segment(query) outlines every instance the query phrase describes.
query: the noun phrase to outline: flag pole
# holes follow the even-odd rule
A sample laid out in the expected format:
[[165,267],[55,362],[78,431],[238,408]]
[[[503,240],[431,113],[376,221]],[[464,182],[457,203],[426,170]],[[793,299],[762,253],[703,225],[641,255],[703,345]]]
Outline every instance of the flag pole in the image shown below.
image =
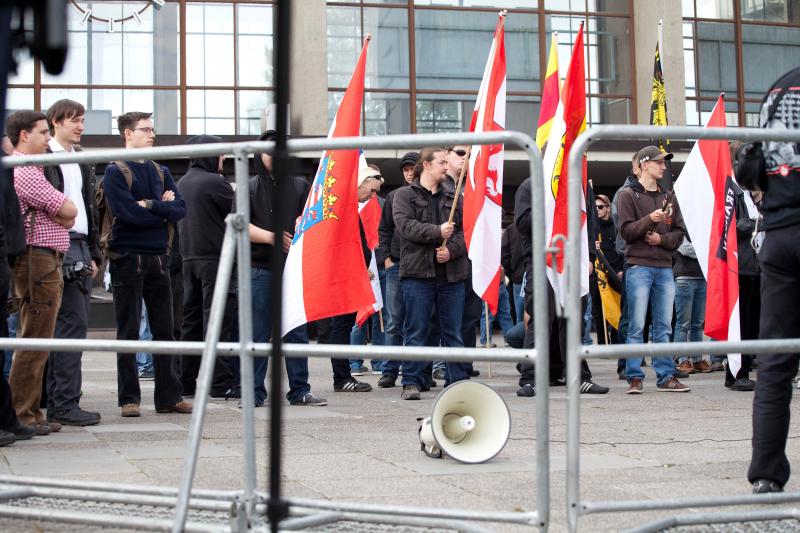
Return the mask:
[[[452,204],[448,219],[448,223],[452,223],[454,219],[455,214],[458,204],[458,199],[460,195],[464,179],[471,154],[471,146],[468,146],[467,152],[465,156],[464,164],[462,167],[456,186],[454,200],[453,204]],[[441,247],[443,248],[447,243],[448,238],[444,238]]]
[[[488,302],[484,301],[485,326],[486,328],[486,341],[484,347],[488,349],[491,345],[491,341],[492,333],[490,327],[489,313]],[[492,380],[492,364],[490,360],[488,363],[488,378]]]
[[378,312],[379,323],[380,327],[380,331],[383,333],[385,332],[384,327],[384,323],[382,315],[382,309],[379,309]]

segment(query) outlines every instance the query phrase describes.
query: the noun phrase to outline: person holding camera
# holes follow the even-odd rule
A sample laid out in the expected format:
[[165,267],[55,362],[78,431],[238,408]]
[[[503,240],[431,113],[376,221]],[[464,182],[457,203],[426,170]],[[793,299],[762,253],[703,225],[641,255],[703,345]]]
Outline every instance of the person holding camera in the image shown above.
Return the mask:
[[[87,335],[92,283],[97,274],[97,265],[101,260],[95,216],[96,209],[92,165],[72,163],[45,167],[45,175],[48,181],[74,203],[78,212],[74,225],[69,231],[69,247],[63,261],[62,272],[64,283],[54,336],[63,339],[85,339]],[[96,425],[100,420],[100,413],[82,409],[79,405],[82,379],[81,366],[82,352],[52,352],[48,359],[46,383],[47,399],[47,419],[66,425],[77,426]],[[47,151],[54,153],[80,151],[79,145],[84,129],[85,107],[74,100],[63,99],[54,103],[47,111],[47,120],[51,135]]]

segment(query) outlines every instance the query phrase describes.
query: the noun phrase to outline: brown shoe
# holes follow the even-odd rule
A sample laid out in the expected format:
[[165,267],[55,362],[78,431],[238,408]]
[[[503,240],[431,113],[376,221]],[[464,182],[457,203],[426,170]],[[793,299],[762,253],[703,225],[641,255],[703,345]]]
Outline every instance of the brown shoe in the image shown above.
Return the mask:
[[175,413],[188,414],[192,413],[192,404],[184,400],[183,400],[173,405],[157,408],[156,411],[158,413]]
[[725,367],[723,363],[721,362],[715,362],[710,365],[712,373],[713,372],[723,372],[725,371]]
[[46,424],[36,424],[33,426],[35,430],[34,436],[45,436],[50,435],[51,431],[50,427]]
[[695,371],[702,373],[710,373],[714,371],[709,363],[705,359],[693,364]]
[[131,404],[126,404],[122,406],[122,410],[121,415],[123,417],[140,417],[141,413],[140,412],[140,407],[138,403],[129,403]]
[[643,388],[642,380],[637,378],[632,378],[630,382],[629,387],[626,392],[626,394],[642,394]]
[[671,377],[668,381],[663,384],[657,385],[657,390],[667,392],[688,392],[692,389],[684,385],[675,378]]
[[42,425],[46,425],[50,428],[50,432],[53,433],[59,432],[62,428],[62,424],[61,424],[57,422],[51,422],[47,421],[49,422],[43,422]]
[[695,373],[696,364],[694,367],[690,360],[686,359],[681,363],[676,366],[676,370],[689,374]]

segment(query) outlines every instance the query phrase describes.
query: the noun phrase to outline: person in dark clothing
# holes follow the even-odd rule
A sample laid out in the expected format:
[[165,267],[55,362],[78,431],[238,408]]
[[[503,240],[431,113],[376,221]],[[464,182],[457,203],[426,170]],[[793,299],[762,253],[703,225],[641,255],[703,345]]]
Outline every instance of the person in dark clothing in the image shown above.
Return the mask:
[[[125,161],[122,166],[116,161],[106,167],[103,184],[105,199],[114,218],[108,252],[113,290],[118,340],[138,340],[142,301],[144,300],[154,340],[174,340],[172,293],[169,271],[169,225],[183,218],[186,213],[186,205],[167,168],[152,161]],[[154,402],[157,413],[191,413],[192,405],[183,399],[174,356],[153,354],[155,381]],[[118,381],[118,401],[124,417],[140,417],[141,395],[135,357],[133,353],[119,353],[117,359]],[[126,148],[145,148],[154,145],[155,129],[149,113],[130,112],[120,116],[118,120],[119,132],[125,142]],[[128,183],[126,174],[130,174],[130,187]]]
[[[385,316],[385,344],[392,346],[402,346],[404,337],[405,308],[403,302],[402,284],[399,276],[400,260],[402,245],[402,238],[395,228],[393,216],[393,199],[399,188],[390,192],[386,197],[381,216],[379,227],[379,245],[376,251],[376,262],[384,265],[386,274],[386,298],[384,302]],[[394,387],[400,370],[400,361],[392,360],[384,360],[382,367],[382,374],[377,386],[384,388]],[[404,179],[404,185],[408,185],[414,181],[414,168],[418,159],[418,152],[407,152],[401,160],[400,166]]]
[[[234,209],[234,191],[227,179],[221,173],[223,156],[211,156],[190,160],[188,172],[178,181],[177,188],[187,205],[187,215],[178,222],[179,246],[173,242],[173,250],[179,249],[180,255],[171,258],[171,270],[177,267],[181,275],[180,285],[183,289],[182,319],[179,338],[183,341],[201,341],[205,338],[219,263],[221,249],[226,227],[226,218]],[[211,397],[240,398],[240,393],[228,359],[218,357],[215,364],[211,392]],[[194,395],[201,359],[195,356],[180,356],[180,378],[184,396]],[[233,278],[229,286],[220,338],[221,342],[233,341],[236,322],[236,285]],[[220,143],[221,139],[215,136],[199,135],[188,140],[187,144]]]
[[[605,195],[597,194],[593,203],[597,216],[588,218],[594,221],[595,226],[592,232],[594,250],[600,250],[613,270],[609,275],[616,275],[621,279],[623,269],[624,257],[619,255],[616,250],[616,244],[617,230],[611,216],[611,200]],[[590,279],[590,284],[593,318],[597,335],[597,344],[617,344],[617,331],[604,320],[602,309],[602,300],[598,287],[596,274],[593,270]]]
[[[396,228],[403,238],[400,267],[406,313],[405,328],[405,346],[423,346],[427,345],[435,308],[438,314],[439,335],[443,346],[463,346],[461,331],[464,296],[464,284],[468,271],[466,251],[461,222],[460,198],[456,198],[454,191],[442,187],[448,167],[446,150],[436,147],[421,150],[415,173],[420,177],[409,186],[402,188],[394,198],[393,213]],[[430,384],[424,375],[425,361],[404,361],[402,400],[419,400],[421,391]],[[467,363],[445,363],[446,385],[469,378]],[[454,222],[448,221],[449,213],[456,204]]]
[[501,240],[501,264],[506,275],[510,280],[513,299],[513,308],[515,312],[515,320],[517,324],[523,322],[524,304],[524,298],[522,295],[522,285],[525,272],[524,258],[522,250],[519,231],[515,224],[511,223],[504,230]]
[[[278,242],[286,254],[290,245],[296,220],[302,213],[311,185],[301,177],[295,176],[290,179],[290,185],[287,189],[288,197],[281,199],[286,217],[284,221],[275,221],[273,215],[273,205],[277,198],[277,183],[272,173],[272,155],[263,152],[254,158],[256,175],[250,178],[250,218],[249,233],[251,245],[251,263],[253,338],[254,342],[269,342],[272,330],[271,311],[273,246]],[[308,358],[284,358],[289,385],[286,397],[292,405],[321,406],[327,405],[327,401],[314,395],[308,382]],[[254,363],[255,407],[262,407],[267,397],[265,382],[269,360],[265,357],[256,357]],[[282,340],[287,343],[308,344],[306,324],[287,333]],[[275,140],[275,130],[269,130],[260,136],[259,140]]]
[[[757,255],[761,270],[761,308],[759,338],[764,339],[796,338],[800,329],[800,314],[796,311],[800,297],[800,247],[797,236],[800,231],[800,144],[776,141],[764,142],[764,174],[758,177],[763,193],[761,208],[763,222],[757,228],[765,232]],[[759,365],[753,405],[753,417],[752,459],[748,472],[748,479],[753,485],[754,493],[782,491],[790,476],[790,466],[785,451],[790,419],[790,404],[792,397],[792,379],[797,373],[800,354],[796,353],[758,354]],[[760,127],[765,128],[797,131],[800,96],[800,68],[795,68],[776,81],[765,94],[760,114]]]
[[[519,232],[525,267],[525,310],[532,318],[533,314],[533,298],[532,283],[533,277],[532,234],[531,178],[527,178],[518,188],[515,198],[515,224]],[[550,382],[561,384],[563,374],[566,369],[566,318],[556,316],[555,307],[555,295],[552,288],[548,286],[548,322],[550,329],[549,344]],[[527,397],[535,397],[535,365],[531,363],[517,363],[517,369],[520,373],[518,396]],[[581,384],[580,389],[582,394],[605,394],[609,392],[609,388],[592,383],[592,375],[587,362],[583,360],[581,366]],[[525,349],[534,348],[534,320],[530,319],[526,328],[524,344]],[[585,297],[582,304],[586,304]]]

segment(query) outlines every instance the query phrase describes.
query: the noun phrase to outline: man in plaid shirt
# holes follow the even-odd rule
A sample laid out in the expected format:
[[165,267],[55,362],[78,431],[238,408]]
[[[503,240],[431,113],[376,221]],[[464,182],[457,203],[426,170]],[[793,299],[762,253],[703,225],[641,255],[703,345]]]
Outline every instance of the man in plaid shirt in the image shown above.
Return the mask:
[[[24,220],[27,249],[15,262],[14,271],[15,296],[19,302],[20,336],[24,338],[52,338],[60,305],[63,282],[61,268],[63,255],[69,247],[68,228],[72,227],[78,212],[75,204],[52,186],[45,177],[42,166],[29,166],[14,168],[14,185]],[[37,435],[46,435],[61,428],[59,423],[48,424],[39,408],[44,367],[48,357],[48,351],[17,350],[14,354],[9,382],[15,409],[20,422],[35,427]],[[6,127],[9,138],[15,148],[14,156],[45,153],[50,137],[45,114],[31,111],[18,111],[8,117]]]

